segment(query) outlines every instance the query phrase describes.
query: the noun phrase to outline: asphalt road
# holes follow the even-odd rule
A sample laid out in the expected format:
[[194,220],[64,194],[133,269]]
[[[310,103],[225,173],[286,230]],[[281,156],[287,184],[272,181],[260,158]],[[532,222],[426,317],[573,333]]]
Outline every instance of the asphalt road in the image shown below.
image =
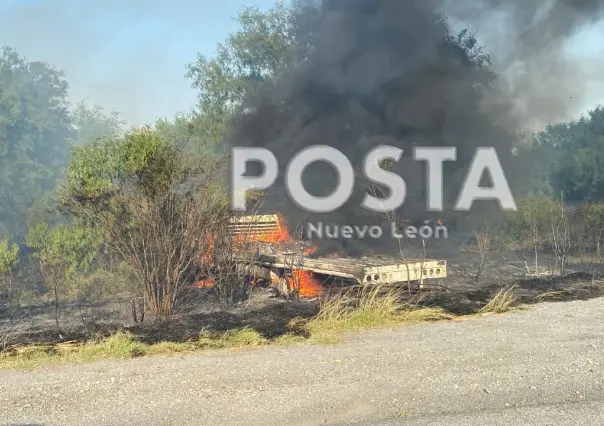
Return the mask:
[[604,425],[604,299],[567,303],[543,304],[528,310],[466,321],[439,323],[376,331],[356,336],[347,343],[334,346],[312,346],[292,348],[266,348],[198,355],[150,358],[48,368],[31,372],[0,371],[0,424],[81,425],[238,425],[402,424],[425,425]]

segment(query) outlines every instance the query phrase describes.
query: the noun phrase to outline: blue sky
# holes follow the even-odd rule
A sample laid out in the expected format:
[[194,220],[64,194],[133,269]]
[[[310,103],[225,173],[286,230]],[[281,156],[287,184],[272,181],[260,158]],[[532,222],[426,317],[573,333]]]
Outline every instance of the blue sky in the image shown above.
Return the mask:
[[[73,102],[84,98],[107,109],[117,109],[131,125],[154,121],[158,117],[172,118],[176,112],[189,110],[195,103],[195,92],[184,77],[186,64],[195,60],[197,52],[211,56],[217,44],[236,28],[235,15],[244,5],[256,5],[265,10],[273,4],[273,0],[229,0],[225,1],[191,0],[105,0],[97,2],[87,0],[0,0],[0,45],[9,45],[31,60],[43,60],[64,71],[70,84]],[[604,26],[579,33],[569,46],[569,52],[588,65],[593,63],[594,71],[593,92],[580,107],[584,110],[604,101],[604,69],[601,68],[604,56]]]
[[100,2],[85,0],[0,0],[0,45],[9,45],[31,60],[43,60],[64,71],[70,84],[73,100],[87,98],[90,102],[121,111],[130,124],[141,124],[159,117],[172,117],[177,111],[187,111],[195,102],[195,93],[184,76],[186,72],[185,65],[195,60],[197,52],[212,55],[217,44],[236,28],[233,18],[244,5],[256,5],[266,10],[273,4],[271,0],[246,1],[242,0],[217,1],[199,0],[145,0],[104,0]]

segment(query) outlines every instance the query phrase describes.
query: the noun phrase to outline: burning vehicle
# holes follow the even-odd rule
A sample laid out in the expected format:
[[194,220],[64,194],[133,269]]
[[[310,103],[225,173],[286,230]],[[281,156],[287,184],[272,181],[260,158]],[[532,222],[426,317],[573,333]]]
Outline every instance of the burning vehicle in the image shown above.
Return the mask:
[[[447,276],[447,264],[446,260],[424,259],[404,259],[386,256],[364,256],[356,257],[329,255],[316,257],[317,248],[306,241],[291,237],[284,218],[278,214],[240,216],[231,218],[228,229],[228,233],[233,245],[232,259],[239,273],[245,276],[248,283],[252,285],[261,285],[274,287],[280,295],[288,295],[295,294],[304,298],[321,296],[331,286],[378,285],[401,285],[416,290],[443,288],[438,282]],[[214,285],[211,279],[204,279],[197,285],[207,287]]]

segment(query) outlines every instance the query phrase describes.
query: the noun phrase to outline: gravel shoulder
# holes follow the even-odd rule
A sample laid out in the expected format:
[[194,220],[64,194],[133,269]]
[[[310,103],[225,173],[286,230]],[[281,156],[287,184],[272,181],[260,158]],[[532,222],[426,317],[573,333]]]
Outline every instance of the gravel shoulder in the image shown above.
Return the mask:
[[522,311],[470,320],[427,324],[375,331],[352,336],[347,343],[331,346],[275,347],[194,355],[144,358],[125,361],[106,361],[84,365],[49,367],[34,371],[0,371],[0,424],[86,425],[185,425],[218,424],[246,425],[321,424],[515,424],[568,424],[569,415],[574,424],[604,424],[604,297],[587,301],[541,304]]

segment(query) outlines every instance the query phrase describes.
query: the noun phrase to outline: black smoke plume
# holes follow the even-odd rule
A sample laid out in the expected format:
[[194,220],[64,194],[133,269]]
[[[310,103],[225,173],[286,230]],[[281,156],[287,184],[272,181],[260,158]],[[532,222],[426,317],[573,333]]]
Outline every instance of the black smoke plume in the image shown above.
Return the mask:
[[554,121],[567,120],[576,116],[590,94],[590,83],[603,81],[601,72],[604,66],[604,58],[594,58],[588,63],[569,56],[564,50],[567,42],[582,29],[602,23],[604,15],[604,0],[467,0],[461,1],[443,0],[443,9],[450,15],[477,28],[482,40],[487,43],[492,54],[493,66],[500,75],[497,84],[493,87],[486,106],[492,119],[512,129],[529,124],[540,127]]
[[[476,147],[491,146],[496,148],[513,193],[518,194],[528,178],[528,160],[512,154],[517,143],[510,123],[518,118],[513,106],[518,96],[518,90],[506,90],[491,67],[491,58],[480,46],[470,30],[453,34],[442,9],[472,19],[487,12],[487,6],[503,8],[517,19],[517,30],[510,42],[523,48],[503,59],[505,63],[528,62],[540,47],[557,46],[554,33],[563,39],[572,32],[573,22],[558,11],[571,9],[585,16],[593,16],[595,1],[576,2],[582,6],[573,9],[570,1],[554,3],[554,12],[539,21],[533,18],[542,7],[535,1],[497,2],[493,0],[466,2],[464,8],[426,0],[325,0],[318,6],[305,4],[298,8],[298,41],[304,52],[304,59],[255,91],[244,104],[242,111],[230,124],[228,138],[233,146],[267,147],[278,157],[281,173],[275,186],[267,192],[266,209],[283,212],[292,226],[307,222],[346,225],[384,224],[387,218],[370,214],[359,208],[368,184],[359,176],[355,192],[347,205],[330,214],[310,214],[291,202],[283,184],[283,174],[291,157],[305,147],[320,144],[330,145],[342,151],[355,166],[359,167],[370,149],[381,144],[398,146],[405,151],[402,160],[391,168],[406,181],[407,199],[395,216],[413,223],[442,218],[447,226],[460,217],[470,221],[499,206],[494,202],[476,202],[471,213],[456,214],[451,211],[460,190]],[[445,213],[426,213],[426,165],[411,160],[413,146],[457,146],[457,161],[444,163]],[[336,185],[335,175],[330,166],[318,162],[307,169],[304,177],[306,188],[314,195],[328,195]],[[353,255],[366,250],[367,238],[362,242],[339,239],[338,248]]]

